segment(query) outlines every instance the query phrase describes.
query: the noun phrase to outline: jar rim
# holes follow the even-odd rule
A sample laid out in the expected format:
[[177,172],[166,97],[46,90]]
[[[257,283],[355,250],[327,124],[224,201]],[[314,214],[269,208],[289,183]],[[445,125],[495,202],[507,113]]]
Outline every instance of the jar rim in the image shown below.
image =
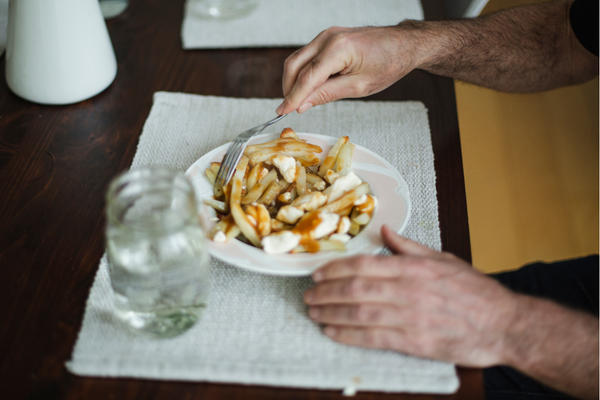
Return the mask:
[[[134,230],[148,230],[151,223],[146,224],[140,221],[127,221],[124,214],[139,200],[144,196],[160,193],[164,194],[170,192],[169,196],[174,200],[178,191],[188,199],[178,204],[184,205],[178,211],[186,214],[182,218],[165,220],[161,231],[179,229],[193,218],[197,220],[196,200],[193,185],[183,172],[171,168],[159,167],[148,167],[126,171],[118,175],[112,180],[106,193],[106,215],[108,223]],[[153,226],[152,230],[157,230],[158,226]]]

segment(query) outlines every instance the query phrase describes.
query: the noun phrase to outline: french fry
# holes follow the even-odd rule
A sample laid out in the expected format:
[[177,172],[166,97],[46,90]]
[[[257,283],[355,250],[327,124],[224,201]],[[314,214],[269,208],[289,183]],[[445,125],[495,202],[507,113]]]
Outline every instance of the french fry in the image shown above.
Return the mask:
[[211,207],[221,214],[227,214],[229,210],[227,205],[225,202],[217,200],[211,197],[203,198],[203,202]]
[[258,181],[259,179],[259,175],[261,171],[264,167],[263,168],[263,163],[259,163],[253,167],[252,168],[249,173],[246,184],[246,189],[249,193],[252,189]]
[[317,165],[320,163],[320,159],[315,155],[311,153],[307,153],[306,155],[295,157],[297,161],[298,161],[305,167],[312,167]]
[[216,176],[211,169],[206,169],[205,174],[209,180],[213,185],[215,184]]
[[223,220],[221,220],[214,225],[210,231],[209,230],[208,237],[213,240],[216,234],[216,233],[220,231],[224,233],[227,223]]
[[361,226],[354,222],[351,222],[350,228],[348,232],[348,234],[352,236],[356,236],[360,231],[360,228]]
[[351,212],[352,211],[354,207],[353,204],[349,205],[336,213],[342,217],[345,216],[347,217],[350,216]]
[[294,253],[298,253],[307,252],[313,253],[321,251],[345,251],[346,249],[345,245],[341,242],[336,240],[324,239],[320,239],[322,240],[313,241],[299,245],[290,252]]
[[224,191],[222,187],[218,186],[214,186],[213,189],[213,193],[215,198],[218,199],[223,199],[224,197]]
[[234,224],[231,227],[227,232],[225,232],[227,240],[235,239],[241,232],[241,231],[238,226]]
[[344,136],[339,138],[333,147],[331,148],[320,167],[318,173],[319,176],[324,176],[328,170],[332,169],[336,161],[339,152],[342,146],[348,142],[349,138],[348,136]]
[[258,212],[255,205],[251,204],[250,205],[246,205],[242,207],[243,210],[246,214],[250,223],[255,227],[257,227],[258,223]]
[[319,176],[315,174],[311,173],[306,173],[306,181],[314,185],[315,184],[321,182],[325,183],[325,181]]
[[307,173],[306,176],[307,184],[311,185],[313,190],[323,191],[326,188],[327,184],[322,178],[315,174],[311,173]]
[[296,175],[296,190],[298,195],[301,196],[305,194],[306,194],[306,171],[304,167],[302,166],[300,162],[297,162]]
[[354,151],[355,145],[348,141],[341,148],[338,155],[335,167],[335,172],[339,173],[339,174],[343,175],[350,169],[352,156]]
[[292,202],[295,198],[299,197],[298,196],[297,192],[297,188],[295,185],[290,192],[291,196],[290,198]]
[[244,212],[241,207],[241,196],[242,180],[245,173],[248,162],[248,158],[243,155],[236,169],[236,173],[234,174],[230,198],[230,207],[231,213],[236,224],[245,237],[255,246],[260,248],[261,246],[260,240],[258,234],[252,221]]
[[271,217],[266,207],[262,204],[258,204],[256,207],[257,215],[257,226],[258,232],[261,237],[269,235],[271,232]]
[[239,235],[240,231],[232,217],[231,214],[229,214],[216,224],[211,230],[208,235],[209,238],[214,239],[218,232],[222,232],[225,236],[225,240],[229,240]]
[[324,176],[324,178],[331,186],[340,176],[340,175],[332,170],[328,170]]
[[360,196],[369,192],[370,188],[368,183],[364,182],[354,189],[349,191],[338,199],[319,208],[320,211],[325,211],[337,213],[343,210],[354,203]]
[[283,180],[276,181],[275,181],[270,184],[263,194],[258,200],[257,202],[263,204],[267,205],[271,205],[279,194],[285,191],[290,184]]
[[296,140],[292,138],[278,138],[268,142],[251,145],[249,145],[245,148],[244,153],[245,155],[249,155],[255,152],[271,148],[275,148],[280,147],[289,142],[296,142]]
[[284,230],[291,230],[293,227],[293,225],[287,224],[281,221],[274,218],[272,218],[271,221],[271,231],[274,232],[278,232]]
[[246,172],[246,168],[248,161],[248,157],[242,156],[236,168],[236,171],[234,175],[231,183],[230,204],[237,203],[235,204],[240,204],[242,193],[242,182]]
[[214,174],[215,176],[217,175],[221,165],[221,162],[211,162],[210,169]]
[[224,222],[225,224],[223,231],[225,233],[227,240],[233,239],[233,238],[237,237],[240,233],[241,232],[239,228],[236,224],[231,214],[229,214],[220,222]]
[[[269,152],[273,154],[285,154],[289,152],[319,153],[323,152],[322,151],[321,147],[311,144],[296,140],[292,138],[285,138],[283,139],[276,139],[270,142],[254,145],[247,146],[244,152],[244,154],[249,156],[261,152]],[[265,159],[271,158],[270,156]]]
[[250,190],[242,200],[242,204],[249,204],[257,201],[267,188],[277,177],[277,170],[273,169]]
[[357,215],[352,217],[351,220],[352,222],[362,226],[363,225],[367,225],[371,218],[371,215],[368,213],[357,213]]
[[[283,155],[292,157],[297,158],[310,158],[312,153],[308,151],[304,150],[295,150],[279,151],[276,149],[265,149],[249,154],[249,158],[252,165],[262,161],[268,161],[273,157],[279,155]],[[300,141],[295,143],[301,143]]]
[[236,223],[240,230],[247,239],[255,246],[259,248],[262,248],[258,233],[257,231],[248,218],[248,217],[241,208],[240,204],[236,203],[232,203],[230,207],[231,209],[231,213]]
[[289,127],[283,129],[280,135],[280,138],[292,138],[296,140],[306,142],[306,140],[304,139],[300,139],[296,133],[290,128]]

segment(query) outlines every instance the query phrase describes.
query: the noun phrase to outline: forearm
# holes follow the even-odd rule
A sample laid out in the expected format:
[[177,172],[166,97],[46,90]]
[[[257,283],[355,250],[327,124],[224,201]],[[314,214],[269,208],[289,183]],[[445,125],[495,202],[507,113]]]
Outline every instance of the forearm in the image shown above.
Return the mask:
[[592,315],[562,307],[552,302],[526,296],[517,295],[518,308],[514,319],[503,336],[502,356],[503,364],[508,365],[551,387],[579,398],[590,399],[597,399],[599,391],[598,380],[599,372],[598,319]]
[[418,68],[440,75],[446,76],[498,90],[512,92],[535,92],[584,82],[594,77],[598,69],[598,59],[582,47],[572,32],[568,15],[570,3],[554,3],[517,8],[470,20],[427,22],[405,21],[397,27],[412,37],[417,43],[415,56],[419,63]]

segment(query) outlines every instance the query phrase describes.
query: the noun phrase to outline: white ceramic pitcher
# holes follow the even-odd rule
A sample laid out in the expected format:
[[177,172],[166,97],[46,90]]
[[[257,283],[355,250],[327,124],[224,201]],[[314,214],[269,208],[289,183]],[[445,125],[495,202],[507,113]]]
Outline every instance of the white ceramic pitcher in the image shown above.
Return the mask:
[[9,87],[15,94],[29,101],[45,104],[68,104],[81,101],[100,93],[112,83],[116,75],[117,65],[113,47],[97,0],[10,0],[6,54],[6,80]]

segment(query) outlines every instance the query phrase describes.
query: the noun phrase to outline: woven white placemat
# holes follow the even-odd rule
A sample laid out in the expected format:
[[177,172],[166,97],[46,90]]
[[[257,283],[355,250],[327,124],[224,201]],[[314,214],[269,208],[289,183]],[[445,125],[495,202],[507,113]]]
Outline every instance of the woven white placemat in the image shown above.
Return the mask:
[[[301,294],[313,284],[310,278],[290,278],[269,276],[248,272],[213,259],[209,305],[199,324],[178,338],[155,340],[135,335],[119,324],[112,314],[112,296],[106,260],[104,256],[89,296],[83,323],[68,369],[78,375],[207,381],[310,388],[335,389],[354,387],[359,390],[408,392],[451,393],[459,387],[454,365],[402,355],[397,352],[365,349],[338,344],[323,335],[319,327],[308,318]],[[292,114],[279,124],[268,128],[266,132],[277,132],[288,125],[299,132],[319,133],[336,137],[349,135],[352,141],[376,152],[398,169],[409,185],[413,210],[404,235],[437,249],[441,247],[431,141],[426,108],[419,102],[379,102],[341,101],[312,109],[303,115]],[[142,133],[132,167],[169,166],[184,171],[200,156],[231,139],[238,133],[272,118],[282,99],[238,99],[159,92],[155,94],[153,106]]]
[[218,48],[303,46],[309,42],[321,31],[332,26],[354,27],[395,25],[405,19],[424,19],[420,0],[259,0],[258,6],[251,14],[238,19],[222,21],[203,18],[198,12],[196,0],[187,0],[182,29],[183,49]]

